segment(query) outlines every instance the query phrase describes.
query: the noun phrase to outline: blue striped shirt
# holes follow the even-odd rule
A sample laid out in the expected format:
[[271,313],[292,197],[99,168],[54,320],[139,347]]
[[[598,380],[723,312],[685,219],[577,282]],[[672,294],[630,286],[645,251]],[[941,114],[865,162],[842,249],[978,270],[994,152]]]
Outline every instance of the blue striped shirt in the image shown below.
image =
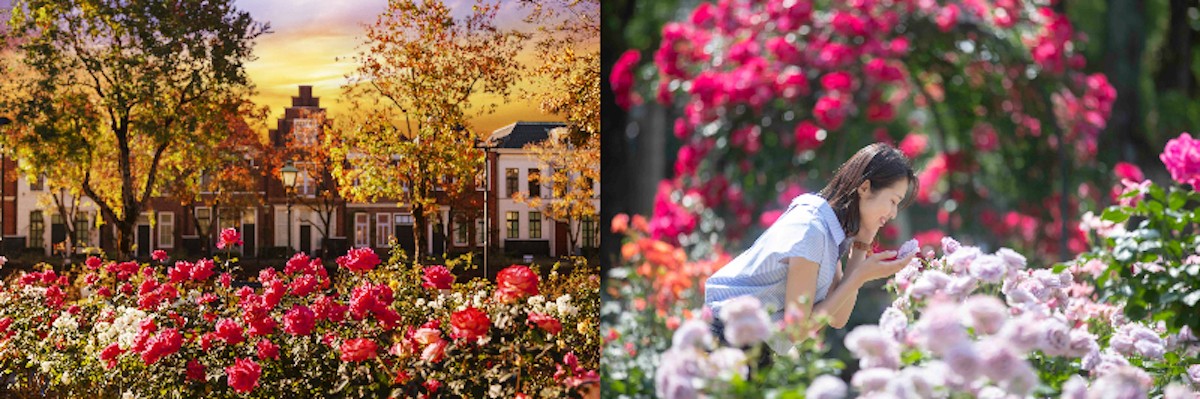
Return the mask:
[[834,277],[838,261],[850,243],[833,210],[826,200],[814,194],[804,194],[795,198],[781,217],[759,237],[753,245],[711,276],[705,284],[705,304],[712,309],[714,315],[719,315],[721,307],[727,300],[748,295],[758,298],[775,321],[781,320],[783,315],[789,258],[800,257],[818,264],[817,287],[813,304],[825,299]]

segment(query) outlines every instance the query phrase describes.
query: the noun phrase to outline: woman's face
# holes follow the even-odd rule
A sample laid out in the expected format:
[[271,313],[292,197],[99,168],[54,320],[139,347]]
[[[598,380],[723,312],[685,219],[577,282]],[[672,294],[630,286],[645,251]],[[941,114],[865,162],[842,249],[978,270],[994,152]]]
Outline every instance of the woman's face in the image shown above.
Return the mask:
[[871,190],[869,181],[865,181],[859,188],[860,227],[856,237],[860,242],[873,242],[876,235],[883,226],[897,216],[898,205],[902,203],[907,192],[909,184],[908,179],[901,179],[891,185],[879,190]]

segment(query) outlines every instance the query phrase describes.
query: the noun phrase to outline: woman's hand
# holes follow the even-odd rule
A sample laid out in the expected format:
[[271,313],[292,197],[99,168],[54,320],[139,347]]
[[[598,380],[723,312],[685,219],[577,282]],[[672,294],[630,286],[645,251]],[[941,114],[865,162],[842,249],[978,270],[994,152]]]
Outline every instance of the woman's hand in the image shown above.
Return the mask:
[[870,281],[889,277],[895,274],[904,268],[915,256],[914,254],[907,257],[893,260],[889,260],[897,255],[897,251],[885,251],[868,255],[869,250],[864,251],[856,250],[850,254],[847,275],[860,283],[865,283]]

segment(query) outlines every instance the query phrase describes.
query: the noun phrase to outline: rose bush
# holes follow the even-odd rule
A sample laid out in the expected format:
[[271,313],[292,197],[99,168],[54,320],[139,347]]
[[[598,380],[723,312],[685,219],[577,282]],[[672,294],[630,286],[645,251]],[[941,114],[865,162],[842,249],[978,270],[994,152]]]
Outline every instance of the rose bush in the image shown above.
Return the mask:
[[[856,395],[907,398],[944,397],[1093,397],[1119,390],[1132,397],[1192,398],[1200,389],[1200,340],[1186,327],[1175,333],[1168,332],[1165,322],[1133,321],[1123,316],[1121,303],[1101,301],[1089,283],[1094,269],[1078,260],[1049,269],[1028,268],[1025,256],[1005,248],[989,253],[945,237],[940,258],[931,249],[904,268],[886,285],[897,297],[875,325],[858,326],[846,336],[845,345],[860,363],[847,384],[839,378],[819,375],[839,368],[821,360],[824,348],[812,333],[821,320],[810,320],[792,310],[778,326],[765,317],[746,317],[766,312],[757,301],[748,297],[733,311],[722,313],[727,341],[738,347],[718,347],[708,325],[714,315],[701,311],[672,328],[673,336],[652,367],[654,394],[666,398],[804,395],[817,398],[842,398]],[[774,363],[761,368],[756,358],[771,335],[784,335],[800,343],[796,352],[774,358]],[[614,369],[608,362],[624,363],[608,346],[605,351],[604,371]],[[764,331],[746,336],[738,331]]]
[[[154,397],[447,397],[578,396],[581,387],[597,381],[599,338],[597,331],[599,280],[595,269],[579,259],[570,274],[560,274],[558,264],[546,275],[524,265],[506,268],[499,286],[480,279],[452,284],[452,271],[464,263],[456,259],[439,266],[406,265],[397,256],[383,263],[368,249],[353,249],[330,272],[321,261],[297,253],[281,271],[264,268],[254,282],[234,284],[228,272],[214,279],[214,267],[229,270],[234,262],[203,260],[161,266],[90,258],[81,267],[58,272],[44,265],[33,272],[17,275],[0,288],[0,366],[7,380],[4,392],[25,396]],[[231,246],[237,238],[223,234]]]
[[[671,109],[678,146],[672,178],[660,184],[651,222],[652,237],[702,253],[715,246],[733,251],[771,224],[796,194],[819,189],[838,165],[864,145],[878,141],[894,143],[922,167],[917,207],[930,217],[914,218],[913,229],[939,231],[1007,244],[1033,257],[1063,259],[1086,249],[1083,235],[1074,227],[1075,209],[1099,202],[1097,186],[1102,182],[1097,145],[1116,98],[1116,91],[1103,74],[1086,74],[1083,50],[1090,44],[1051,2],[995,0],[821,2],[808,0],[714,0],[699,3],[689,14],[662,27],[660,46],[652,52],[653,65],[637,66],[643,55],[632,49],[614,65],[610,79],[617,103],[630,108],[648,97]],[[884,232],[886,239],[897,239],[894,232]]]

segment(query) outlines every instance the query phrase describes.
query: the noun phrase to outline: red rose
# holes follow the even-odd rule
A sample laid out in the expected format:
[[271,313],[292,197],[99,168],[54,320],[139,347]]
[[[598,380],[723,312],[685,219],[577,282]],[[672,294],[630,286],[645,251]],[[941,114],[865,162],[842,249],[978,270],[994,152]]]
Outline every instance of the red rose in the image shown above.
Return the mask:
[[206,378],[206,373],[205,366],[196,359],[193,359],[188,362],[186,366],[187,372],[187,377],[189,380],[200,381],[204,381]]
[[302,336],[310,334],[315,324],[315,314],[308,307],[301,305],[296,305],[284,315],[284,331],[295,336]]
[[117,357],[125,351],[120,348],[118,344],[114,342],[105,348],[100,355],[100,360],[105,361],[105,369],[111,369],[115,367],[117,362]]
[[303,272],[307,271],[310,263],[310,259],[306,253],[298,252],[290,259],[286,263],[284,271],[284,274],[291,275],[299,272]]
[[362,273],[374,269],[381,261],[371,248],[355,248],[350,250],[347,255],[336,258],[336,263],[340,266],[354,272]]
[[225,341],[230,345],[236,345],[244,340],[242,327],[236,323],[236,321],[227,318],[219,320],[216,324],[216,333],[217,337]]
[[213,261],[209,259],[202,259],[197,261],[191,269],[191,278],[196,281],[204,281],[211,277],[214,274],[213,269],[215,265]]
[[208,333],[204,334],[200,337],[200,346],[203,352],[208,352],[211,347],[213,342],[221,338],[217,334],[213,332]]
[[452,337],[457,338],[464,338],[469,340],[473,340],[486,335],[491,325],[490,319],[484,312],[472,307],[470,307],[462,311],[455,312],[451,315]]
[[85,284],[89,285],[90,286],[95,284],[99,279],[99,275],[98,275],[94,273],[89,273],[85,278]]
[[268,309],[273,308],[279,303],[285,293],[286,289],[283,281],[276,279],[265,285],[268,287],[264,290],[263,303]]
[[424,268],[423,282],[422,286],[426,288],[435,289],[451,289],[451,284],[455,281],[455,276],[451,274],[447,268],[441,265],[437,265],[433,266],[428,266]]
[[366,338],[358,338],[345,341],[340,347],[341,353],[341,360],[345,362],[359,362],[374,358],[376,357],[377,346],[375,342]]
[[240,234],[235,228],[227,228],[221,231],[218,241],[217,246],[218,249],[223,249],[235,245],[244,245]]
[[429,379],[422,385],[431,393],[436,392],[441,385],[440,381],[433,379]]
[[274,344],[269,340],[264,338],[258,342],[256,346],[258,357],[263,360],[270,359],[279,359],[279,346]]
[[232,278],[232,276],[228,273],[223,273],[220,277],[220,284],[225,288],[229,288],[231,284]]
[[165,262],[168,258],[167,254],[164,250],[158,249],[160,250],[154,250],[151,255],[151,258],[156,261]]
[[412,378],[409,374],[402,370],[397,373],[397,374],[393,381],[394,384],[398,385],[402,385],[408,382]]
[[317,279],[313,276],[309,275],[304,275],[293,280],[289,287],[289,292],[293,295],[299,297],[305,296],[313,292],[317,289],[318,285]]
[[532,295],[537,295],[539,292],[538,288],[539,276],[526,266],[517,265],[513,265],[499,272],[497,276],[497,294],[502,302],[506,302]]
[[2,334],[6,332],[13,322],[13,319],[9,317],[5,317],[1,319],[0,320],[0,334]]
[[169,281],[176,284],[184,282],[191,277],[193,266],[190,262],[182,261],[176,262],[175,267],[171,268],[168,272]]
[[65,295],[58,285],[54,285],[49,287],[45,293],[46,300],[45,303],[48,307],[55,309],[61,308],[64,303]]
[[163,330],[160,334],[150,339],[141,355],[142,359],[148,367],[162,358],[178,351],[182,345],[182,336],[177,330],[172,328]]
[[102,264],[102,260],[97,257],[93,256],[89,256],[85,262],[86,266],[91,270],[95,270],[99,268]]
[[228,379],[228,383],[237,393],[248,393],[258,385],[258,380],[262,372],[261,367],[251,359],[243,359],[237,358],[234,365],[225,368]]
[[98,295],[102,297],[111,297],[112,293],[110,288],[106,286],[99,288],[96,293]]
[[528,317],[528,322],[534,324],[551,334],[558,334],[563,329],[560,321],[551,316],[537,313],[530,313]]

